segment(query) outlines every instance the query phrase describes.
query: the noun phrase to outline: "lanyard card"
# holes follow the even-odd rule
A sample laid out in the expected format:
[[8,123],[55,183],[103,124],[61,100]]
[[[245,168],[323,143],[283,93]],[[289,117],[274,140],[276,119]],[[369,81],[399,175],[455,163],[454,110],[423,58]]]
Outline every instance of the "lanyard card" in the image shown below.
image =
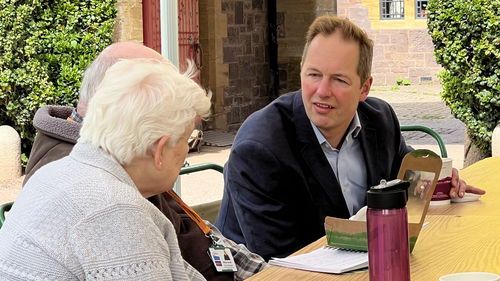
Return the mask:
[[233,257],[229,249],[223,246],[219,245],[212,245],[208,250],[207,252],[212,260],[218,272],[236,272],[237,270]]

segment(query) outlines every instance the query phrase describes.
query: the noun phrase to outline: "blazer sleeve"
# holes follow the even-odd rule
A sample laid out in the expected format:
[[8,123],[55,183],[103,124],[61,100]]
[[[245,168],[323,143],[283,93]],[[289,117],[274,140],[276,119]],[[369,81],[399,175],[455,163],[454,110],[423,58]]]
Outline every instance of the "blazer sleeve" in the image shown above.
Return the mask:
[[[230,202],[234,209],[234,214],[245,243],[248,249],[259,254],[266,260],[272,257],[280,257],[288,255],[303,246],[299,241],[304,239],[300,236],[304,231],[299,224],[303,221],[298,203],[300,204],[300,191],[301,181],[297,182],[298,178],[293,168],[286,164],[270,149],[265,145],[255,140],[245,140],[234,146],[225,170],[225,191],[230,193]],[[231,218],[226,218],[225,223],[234,224],[234,221],[226,221]]]

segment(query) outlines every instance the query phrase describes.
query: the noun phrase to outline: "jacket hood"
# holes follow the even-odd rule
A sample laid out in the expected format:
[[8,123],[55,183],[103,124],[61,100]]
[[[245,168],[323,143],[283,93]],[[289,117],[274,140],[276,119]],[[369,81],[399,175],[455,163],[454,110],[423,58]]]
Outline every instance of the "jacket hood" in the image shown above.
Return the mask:
[[82,124],[69,121],[67,119],[71,115],[73,108],[65,106],[54,106],[48,105],[42,107],[38,109],[34,117],[33,122],[34,127],[38,130],[39,133],[42,133],[61,140],[72,143],[76,143],[76,142],[79,137],[79,132]]

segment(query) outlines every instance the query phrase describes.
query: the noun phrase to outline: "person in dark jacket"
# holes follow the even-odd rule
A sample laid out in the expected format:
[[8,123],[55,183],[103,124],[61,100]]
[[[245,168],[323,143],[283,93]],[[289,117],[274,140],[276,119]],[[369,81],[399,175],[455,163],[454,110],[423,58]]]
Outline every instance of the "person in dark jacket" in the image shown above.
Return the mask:
[[60,106],[46,105],[39,109],[36,113],[33,120],[33,125],[37,130],[37,134],[31,152],[27,166],[25,170],[25,177],[23,183],[23,187],[31,177],[34,172],[44,165],[69,155],[79,136],[79,131],[82,125],[78,122],[73,122],[68,120],[72,115],[77,113],[75,108],[64,106]]
[[[402,137],[397,117],[390,105],[379,99],[367,97],[373,80],[370,74],[372,62],[373,44],[364,31],[348,20],[326,15],[316,19],[309,28],[301,64],[301,90],[282,96],[261,110],[253,114],[243,123],[236,136],[229,158],[224,169],[225,185],[222,203],[216,225],[227,238],[243,244],[266,259],[288,255],[325,235],[324,223],[326,216],[349,218],[366,204],[366,191],[382,179],[390,180],[396,178],[403,158],[411,149]],[[453,187],[450,195],[463,197],[464,192],[485,193],[460,181],[456,168],[453,172]]]

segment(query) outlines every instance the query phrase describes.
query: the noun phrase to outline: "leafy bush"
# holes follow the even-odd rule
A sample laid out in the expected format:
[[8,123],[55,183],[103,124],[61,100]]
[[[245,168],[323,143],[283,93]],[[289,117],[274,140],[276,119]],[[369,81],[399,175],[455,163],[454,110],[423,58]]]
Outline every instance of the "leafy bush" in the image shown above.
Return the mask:
[[21,135],[24,153],[29,153],[36,132],[32,124],[33,116],[38,108],[47,104],[67,105],[75,106],[78,99],[78,93],[82,74],[84,69],[106,46],[110,45],[116,16],[115,0],[77,0],[67,1],[51,0],[47,1],[35,0],[0,0],[0,125],[9,125],[15,128]]
[[429,32],[435,45],[435,55],[437,62],[443,66],[445,70],[440,75],[443,87],[442,98],[450,108],[454,116],[466,124],[472,142],[482,153],[491,154],[491,139],[493,129],[500,120],[500,16],[500,0],[431,0],[427,7]]
[[403,79],[401,78],[397,78],[396,81],[397,85],[402,85],[403,83]]
[[403,79],[403,84],[404,86],[408,86],[412,84],[411,83],[410,80],[406,79],[404,81]]

